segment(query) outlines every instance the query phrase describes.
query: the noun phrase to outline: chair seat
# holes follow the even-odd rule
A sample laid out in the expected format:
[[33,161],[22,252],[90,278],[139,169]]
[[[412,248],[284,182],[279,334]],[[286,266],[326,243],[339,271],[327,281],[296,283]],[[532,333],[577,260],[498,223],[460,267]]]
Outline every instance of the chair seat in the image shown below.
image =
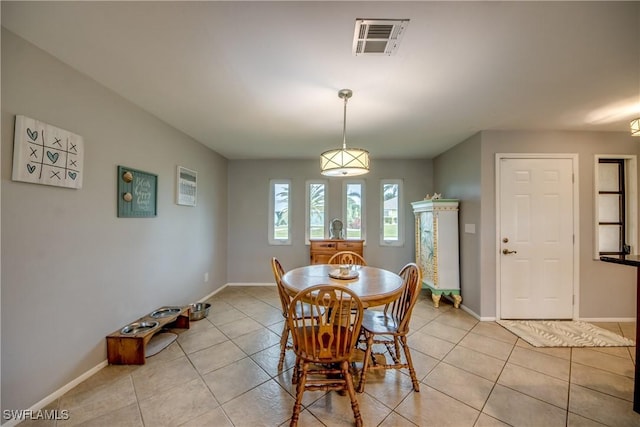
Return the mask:
[[381,335],[388,334],[397,334],[400,322],[400,320],[395,316],[380,311],[372,310],[365,310],[363,315],[362,328],[372,333]]

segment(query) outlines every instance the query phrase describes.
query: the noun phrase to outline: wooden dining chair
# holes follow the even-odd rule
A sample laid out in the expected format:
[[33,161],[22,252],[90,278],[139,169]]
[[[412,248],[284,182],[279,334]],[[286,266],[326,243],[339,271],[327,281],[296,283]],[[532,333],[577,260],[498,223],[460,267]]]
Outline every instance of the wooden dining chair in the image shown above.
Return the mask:
[[[287,319],[291,298],[282,283],[282,277],[286,272],[279,261],[276,257],[272,257],[271,261],[271,265],[281,304],[284,321],[283,329],[281,334],[280,347],[280,354],[277,370],[282,372],[286,350],[293,348],[288,345],[289,331],[289,327]],[[295,377],[295,371],[294,373],[294,379]]]
[[[400,298],[386,305],[383,311],[368,310],[364,312],[361,331],[362,335],[361,341],[366,345],[358,389],[359,393],[363,392],[368,372],[377,369],[397,369],[408,368],[414,390],[419,393],[419,385],[412,362],[410,351],[407,342],[407,337],[412,310],[417,300],[421,286],[421,271],[415,263],[408,263],[398,274],[403,278],[404,288]],[[384,353],[374,353],[373,348],[377,343],[385,346],[393,363],[380,363],[376,356]],[[402,362],[400,347],[402,347],[406,362]]]
[[[293,348],[288,342],[290,331],[287,319],[289,315],[289,311],[290,303],[292,298],[284,286],[282,279],[285,273],[285,271],[282,265],[276,257],[272,257],[271,264],[281,304],[283,317],[285,321],[281,335],[280,346],[280,354],[277,368],[279,372],[283,370],[285,356],[287,350],[292,350]],[[311,314],[310,306],[302,304],[295,310],[295,316],[301,318],[308,318]],[[294,370],[292,380],[294,384],[297,379],[297,367],[294,366]]]
[[[363,424],[349,366],[359,335],[363,312],[363,306],[359,297],[347,287],[338,285],[316,285],[303,290],[294,297],[289,308],[288,324],[291,331],[298,375],[296,391],[296,398],[291,419],[290,426],[296,426],[300,415],[302,398],[305,391],[346,391],[350,398],[356,426],[362,426]],[[307,304],[311,311],[311,317],[296,317],[295,312]]]
[[336,253],[328,260],[328,264],[343,264],[354,265],[367,266],[365,259],[359,254],[355,252],[351,251],[341,251]]

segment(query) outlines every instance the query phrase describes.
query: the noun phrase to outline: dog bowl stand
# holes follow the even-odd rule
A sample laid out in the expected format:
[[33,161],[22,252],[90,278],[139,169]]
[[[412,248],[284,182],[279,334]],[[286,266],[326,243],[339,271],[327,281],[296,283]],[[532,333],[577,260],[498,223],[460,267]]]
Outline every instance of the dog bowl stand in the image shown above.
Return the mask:
[[153,336],[165,327],[185,329],[189,329],[190,323],[189,314],[190,310],[188,306],[182,308],[180,312],[172,316],[154,318],[149,315],[143,317],[131,323],[140,322],[152,322],[154,321],[159,323],[157,327],[132,334],[122,333],[122,328],[110,334],[106,337],[107,343],[107,352],[109,364],[122,365],[141,365],[145,364],[145,352],[146,346]]

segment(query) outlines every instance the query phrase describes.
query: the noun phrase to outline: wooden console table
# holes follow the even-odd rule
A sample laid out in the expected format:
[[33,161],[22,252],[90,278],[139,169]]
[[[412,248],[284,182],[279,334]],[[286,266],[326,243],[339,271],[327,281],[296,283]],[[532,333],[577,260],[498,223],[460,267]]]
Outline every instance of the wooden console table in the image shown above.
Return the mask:
[[331,256],[340,251],[350,251],[358,253],[362,257],[363,253],[364,240],[350,240],[328,239],[326,240],[310,240],[310,264],[326,264]]
[[[139,365],[145,364],[145,350],[148,343],[155,334],[162,331],[164,327],[169,327],[185,329],[189,329],[190,325],[190,306],[176,307],[176,312],[169,315],[162,315],[157,317],[151,316],[155,313],[173,309],[173,307],[162,307],[110,334],[106,337],[107,343],[108,362],[111,364],[126,365],[128,364]],[[141,328],[140,332],[130,333],[125,333],[125,328],[137,324],[151,323],[157,322],[156,326],[152,328]]]
[[636,316],[636,335],[635,340],[636,344],[635,359],[635,370],[634,391],[633,410],[638,413],[640,413],[640,371],[639,367],[640,353],[639,349],[640,331],[640,255],[627,255],[622,258],[604,256],[600,257],[601,261],[625,265],[636,267],[637,273],[636,285],[637,289]]

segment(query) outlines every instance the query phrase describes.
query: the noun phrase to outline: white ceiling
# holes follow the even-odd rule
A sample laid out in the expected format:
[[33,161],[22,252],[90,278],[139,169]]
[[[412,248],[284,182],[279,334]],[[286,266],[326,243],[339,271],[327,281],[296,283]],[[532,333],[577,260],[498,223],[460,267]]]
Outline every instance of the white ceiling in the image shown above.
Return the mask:
[[[372,158],[430,158],[483,129],[628,131],[630,120],[640,114],[640,2],[310,2],[186,2],[2,2],[2,25],[229,159],[317,158],[322,151],[342,145],[343,101],[336,96],[339,89],[350,88],[354,92],[347,109],[347,146],[369,149]],[[356,18],[410,18],[409,25],[396,56],[353,56],[352,43]]]

